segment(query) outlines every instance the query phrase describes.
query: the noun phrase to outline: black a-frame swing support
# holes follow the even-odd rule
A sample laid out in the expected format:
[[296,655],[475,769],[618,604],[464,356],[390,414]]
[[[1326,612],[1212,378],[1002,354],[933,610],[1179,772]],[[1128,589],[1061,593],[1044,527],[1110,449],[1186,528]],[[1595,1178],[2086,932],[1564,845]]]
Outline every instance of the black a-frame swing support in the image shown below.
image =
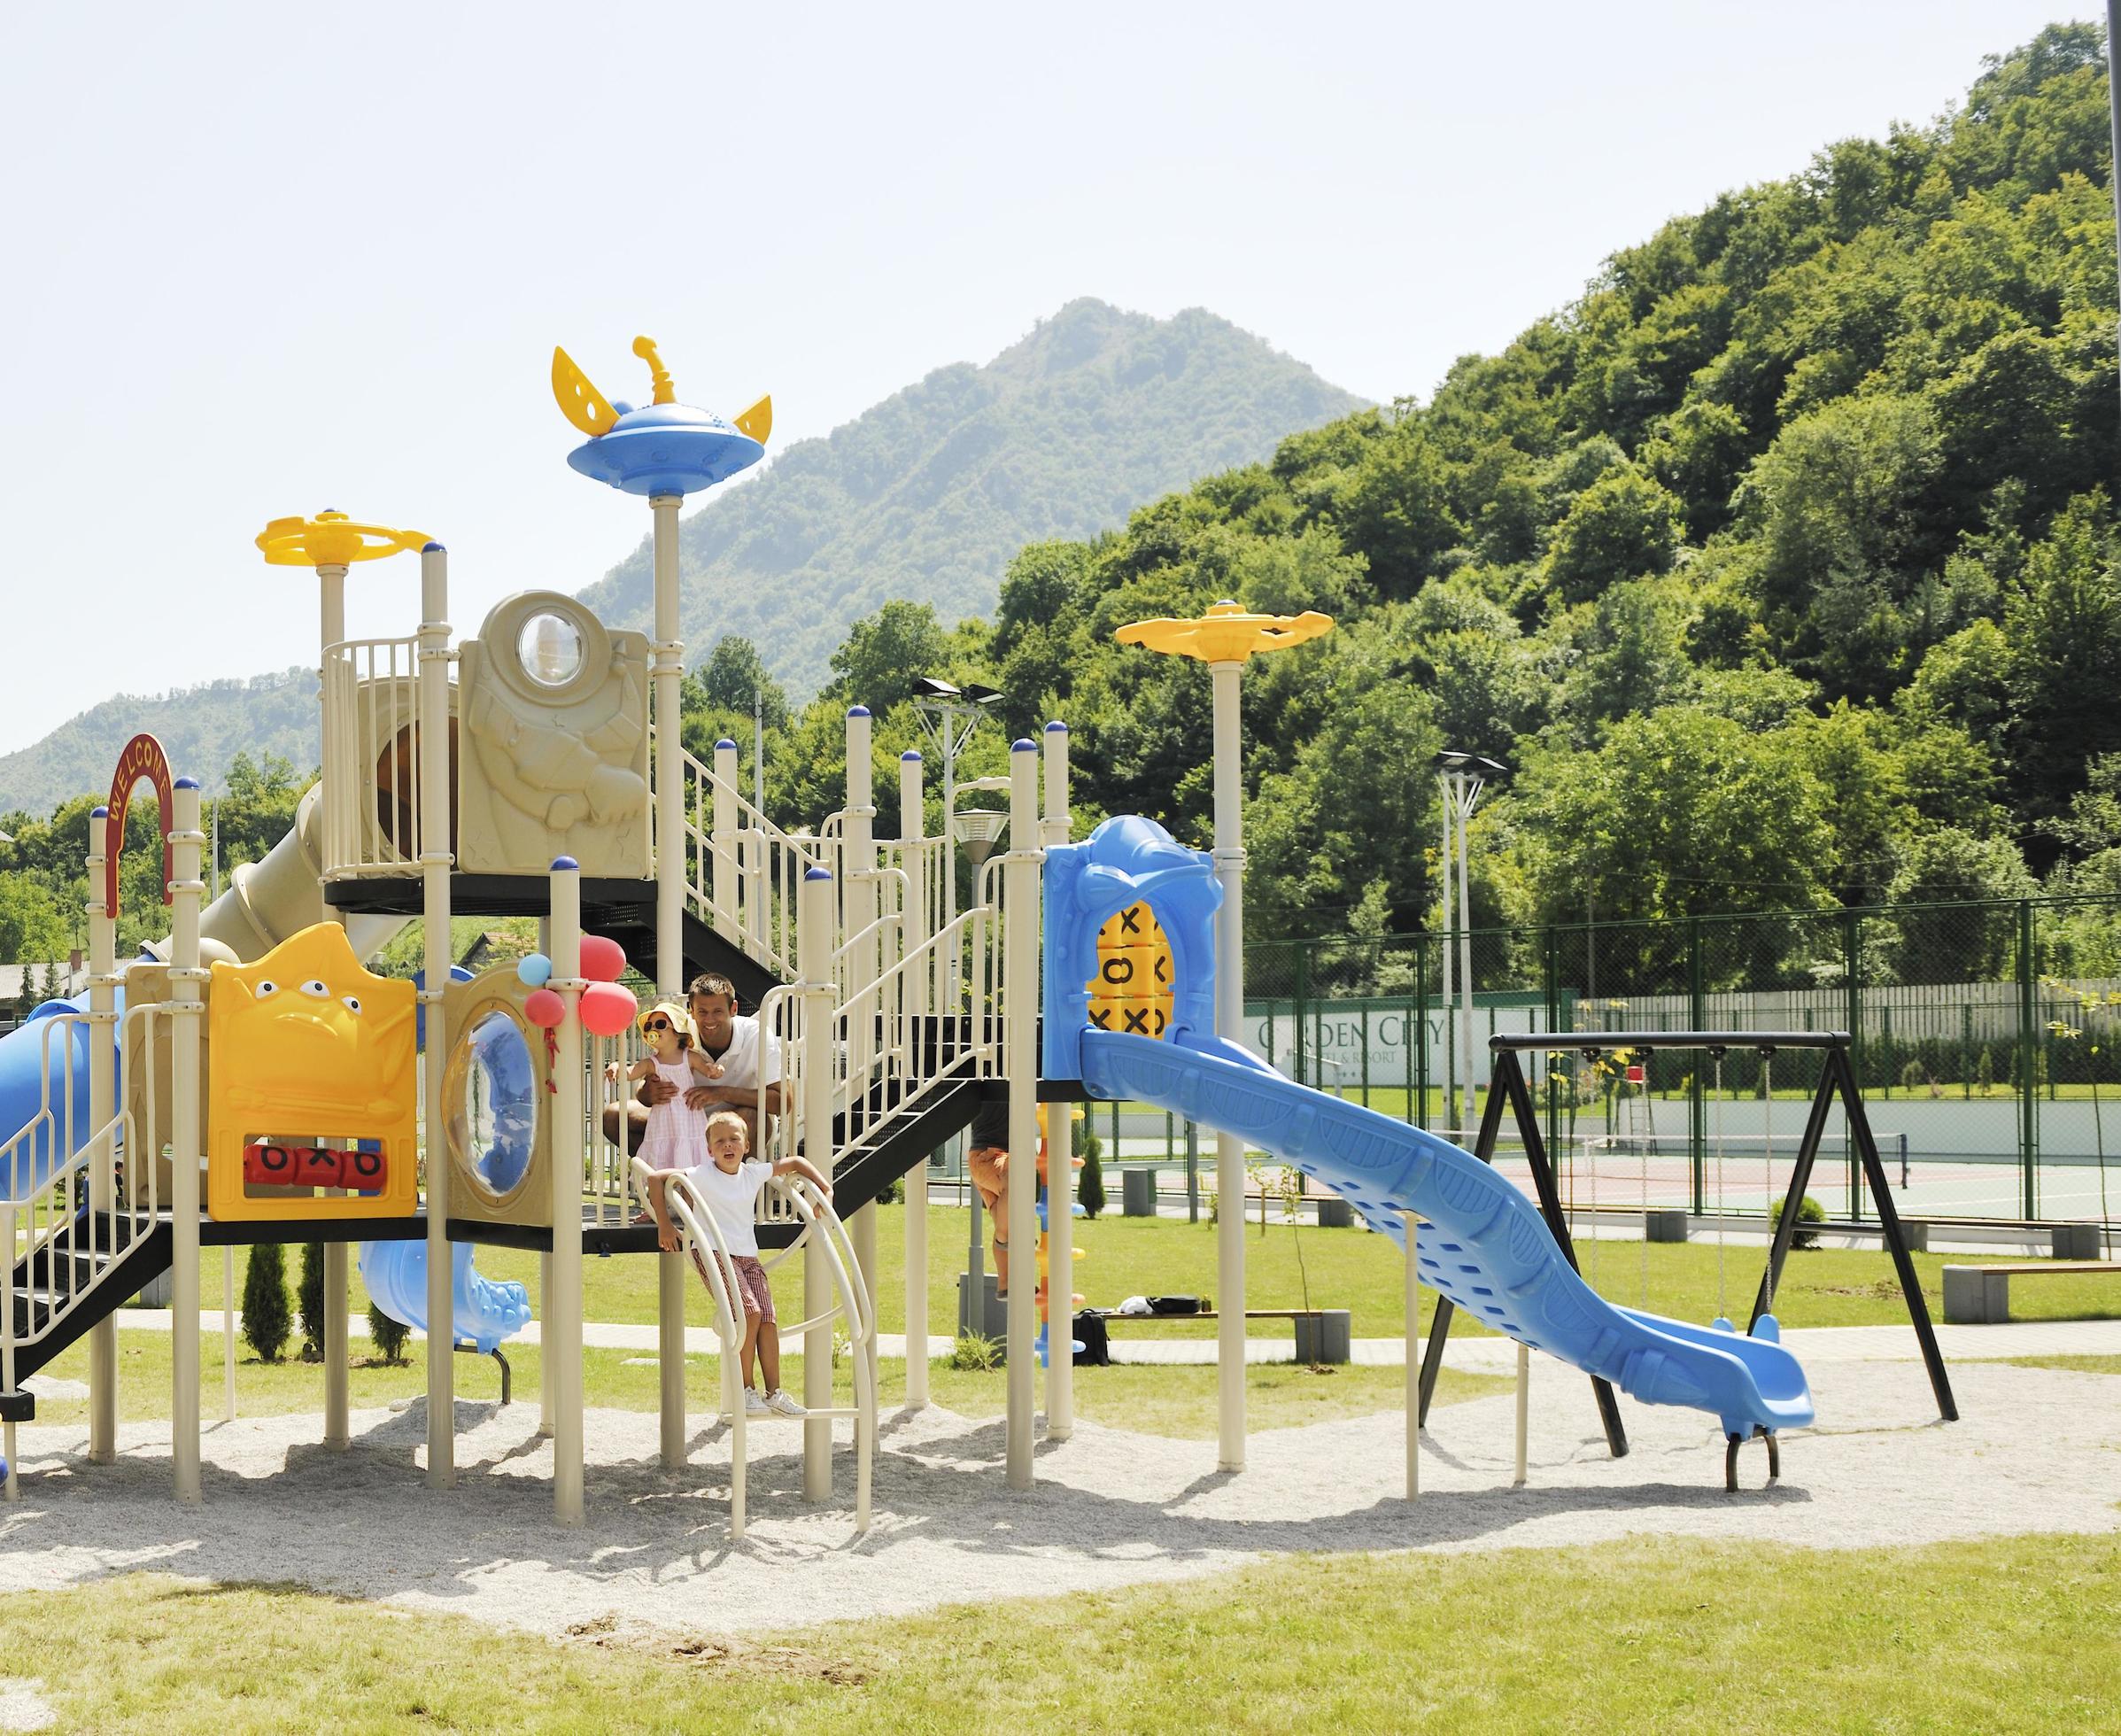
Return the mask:
[[[1958,1421],[1958,1412],[1935,1331],[1849,1058],[1850,1037],[1846,1032],[1728,1031],[1499,1034],[1490,1037],[1490,1083],[1473,1154],[1485,1163],[1493,1163],[1506,1104],[1513,1116],[1544,1221],[1574,1270],[1581,1267],[1521,1058],[1526,1052],[1581,1052],[1594,1061],[1602,1052],[1653,1049],[1751,1050],[1766,1056],[1784,1049],[1823,1051],[1823,1071],[1809,1111],[1746,1330],[1749,1334],[1772,1307],[1833,1103],[1838,1097],[1920,1348],[1942,1420]],[[1449,1298],[1439,1296],[1424,1350],[1420,1382],[1420,1422],[1425,1423],[1455,1309]],[[1614,1391],[1606,1380],[1592,1376],[1593,1393],[1612,1456],[1624,1456],[1629,1445]]]

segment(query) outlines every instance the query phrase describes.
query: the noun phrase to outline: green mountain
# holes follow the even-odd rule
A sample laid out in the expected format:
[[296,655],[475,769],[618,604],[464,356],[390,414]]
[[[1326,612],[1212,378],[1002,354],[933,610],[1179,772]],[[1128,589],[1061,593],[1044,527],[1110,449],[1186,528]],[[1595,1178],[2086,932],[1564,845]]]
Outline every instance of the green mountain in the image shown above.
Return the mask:
[[[1044,537],[1083,537],[1121,523],[1135,507],[1209,471],[1266,457],[1282,437],[1345,413],[1361,401],[1221,319],[1196,309],[1163,322],[1079,299],[983,368],[963,362],[937,370],[824,438],[799,442],[776,455],[763,474],[713,500],[683,524],[684,634],[694,662],[725,633],[752,637],[772,671],[803,694],[823,683],[827,660],[854,621],[893,597],[932,601],[946,620],[993,609],[999,575],[1023,544]],[[123,742],[139,729],[158,733],[177,763],[213,787],[241,748],[314,768],[319,757],[314,670],[297,669],[152,696],[120,695],[91,708],[34,745],[0,757],[0,810],[43,814],[66,799],[105,787]],[[649,625],[649,559],[647,545],[583,595],[612,624]]]
[[[931,603],[944,622],[993,610],[1002,570],[1026,542],[1088,536],[1120,524],[1134,508],[1207,472],[1266,459],[1282,438],[1354,409],[1360,402],[1258,338],[1199,308],[1160,321],[1086,298],[1072,302],[987,364],[943,367],[824,438],[799,442],[775,455],[764,474],[712,500],[682,525],[683,634],[694,661],[724,634],[752,639],[774,674],[801,695],[825,681],[828,660],[854,621],[896,598]],[[582,597],[608,621],[646,628],[651,611],[650,553],[646,544]]]
[[299,666],[248,678],[226,679],[152,695],[120,694],[93,706],[27,748],[0,756],[0,812],[25,811],[40,817],[71,798],[107,789],[120,750],[135,732],[155,733],[163,743],[178,774],[196,776],[210,793],[217,791],[238,752],[283,757],[300,769],[314,768],[320,757],[317,686],[315,669]]

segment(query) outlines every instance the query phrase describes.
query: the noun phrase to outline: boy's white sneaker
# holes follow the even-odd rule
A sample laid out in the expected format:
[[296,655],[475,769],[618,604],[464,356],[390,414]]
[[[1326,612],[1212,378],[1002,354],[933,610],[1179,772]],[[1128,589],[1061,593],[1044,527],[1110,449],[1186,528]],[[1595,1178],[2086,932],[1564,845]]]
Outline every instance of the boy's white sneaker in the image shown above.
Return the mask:
[[777,1389],[764,1400],[764,1409],[772,1414],[789,1419],[800,1419],[808,1416],[807,1409],[784,1390]]
[[770,1414],[769,1401],[755,1388],[747,1386],[744,1390],[744,1408],[747,1417],[762,1417]]

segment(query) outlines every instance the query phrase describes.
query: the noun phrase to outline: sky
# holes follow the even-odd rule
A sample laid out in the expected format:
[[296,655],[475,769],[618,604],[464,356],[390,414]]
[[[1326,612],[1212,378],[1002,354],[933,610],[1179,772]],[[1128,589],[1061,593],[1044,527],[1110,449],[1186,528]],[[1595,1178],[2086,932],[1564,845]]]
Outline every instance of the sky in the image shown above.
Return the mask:
[[[581,589],[628,554],[647,531],[646,505],[575,476],[548,382],[556,342],[612,397],[647,397],[632,337],[654,335],[683,399],[731,415],[770,390],[776,447],[829,430],[941,365],[987,360],[1069,299],[1087,295],[1159,316],[1204,306],[1367,398],[1429,393],[1456,356],[1490,350],[1578,294],[1606,256],[1728,190],[1798,171],[1824,143],[1933,118],[1999,54],[2055,19],[2098,13],[2064,0],[1780,0],[1780,4],[1187,4],[762,6],[375,4],[360,7],[19,5],[0,11],[0,321],[13,386],[0,430],[8,677],[0,682],[0,753],[26,746],[97,701],[316,662],[318,603],[306,570],[265,567],[252,541],[268,518],[330,508],[437,536],[451,547],[452,621],[468,637],[494,601],[524,588]],[[352,633],[401,637],[418,623],[416,562],[360,566],[348,581]]]

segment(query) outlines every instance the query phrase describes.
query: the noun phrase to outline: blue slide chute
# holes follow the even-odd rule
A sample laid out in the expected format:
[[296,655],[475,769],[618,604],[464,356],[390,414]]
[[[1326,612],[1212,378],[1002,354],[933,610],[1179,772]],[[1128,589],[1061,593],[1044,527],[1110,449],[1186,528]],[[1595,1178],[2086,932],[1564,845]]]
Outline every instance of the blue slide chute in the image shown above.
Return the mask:
[[1240,1045],[1179,1029],[1166,1041],[1084,1028],[1075,1037],[1085,1089],[1100,1099],[1144,1102],[1239,1136],[1339,1192],[1376,1228],[1404,1247],[1403,1213],[1412,1212],[1426,1222],[1418,1250],[1420,1277],[1483,1324],[1610,1383],[1641,1402],[1689,1407],[1717,1415],[1727,1436],[1807,1426],[1815,1410],[1800,1364],[1777,1343],[1771,1316],[1756,1337],[1683,1322],[1606,1303],[1579,1276],[1523,1192],[1488,1165],[1440,1137],[1288,1080]]
[[36,1192],[56,1165],[71,1157],[95,1130],[89,1124],[89,1030],[84,1026],[60,1027],[50,1022],[57,1015],[87,1011],[86,995],[73,999],[45,1002],[35,1008],[20,1026],[0,1039],[0,1142],[16,1139],[49,1107],[50,1120],[22,1140],[10,1160],[0,1161],[0,1197],[23,1199]]
[[[452,1245],[453,1331],[456,1342],[472,1344],[484,1355],[521,1330],[531,1315],[527,1287],[519,1283],[486,1280],[474,1268],[470,1244]],[[390,1316],[418,1330],[427,1329],[426,1247],[421,1240],[362,1243],[358,1259],[362,1280],[372,1299]]]

